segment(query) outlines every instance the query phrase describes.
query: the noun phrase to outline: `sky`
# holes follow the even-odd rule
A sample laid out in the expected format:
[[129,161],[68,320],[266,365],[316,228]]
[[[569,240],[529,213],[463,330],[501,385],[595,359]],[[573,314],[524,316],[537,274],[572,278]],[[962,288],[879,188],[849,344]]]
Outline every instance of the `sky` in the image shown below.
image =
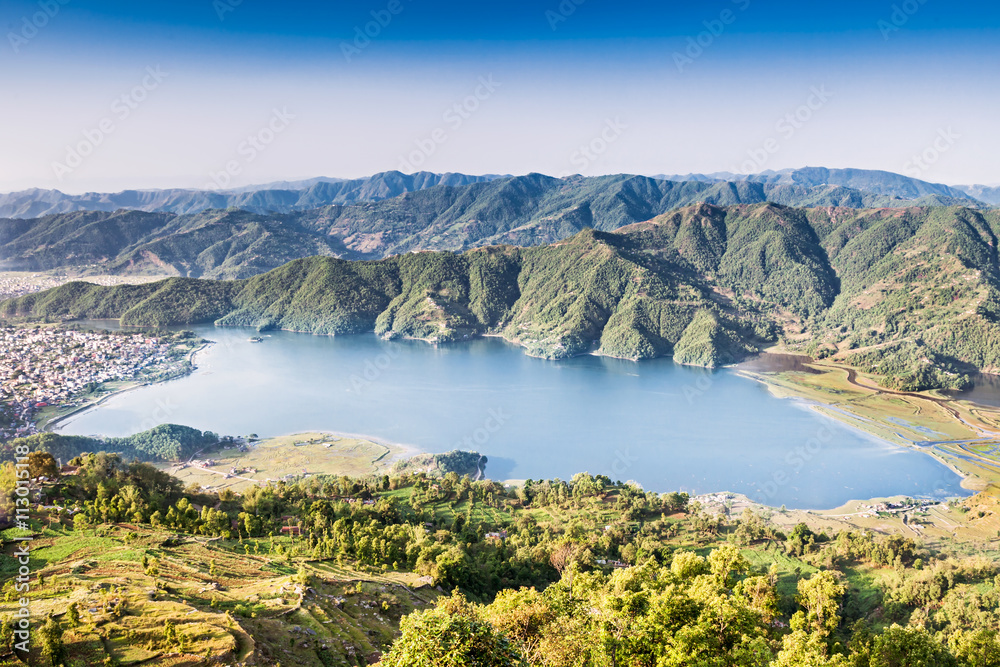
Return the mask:
[[614,0],[528,0],[446,2],[429,0],[341,0],[323,3],[252,0],[97,1],[75,0],[0,0],[0,193],[36,187],[75,192],[177,187],[222,188],[322,176],[352,178],[389,170],[506,174],[676,174],[728,171],[739,173],[810,166],[880,169],[949,184],[1000,184],[1000,6],[996,3],[878,0],[819,3],[754,0],[691,2]]

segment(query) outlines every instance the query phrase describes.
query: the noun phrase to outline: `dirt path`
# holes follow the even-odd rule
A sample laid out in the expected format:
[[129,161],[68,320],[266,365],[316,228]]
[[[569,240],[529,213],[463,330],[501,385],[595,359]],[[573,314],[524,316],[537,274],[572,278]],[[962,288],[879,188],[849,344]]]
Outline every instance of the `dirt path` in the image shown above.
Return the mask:
[[935,403],[951,415],[956,420],[984,437],[998,437],[1000,434],[986,430],[979,426],[970,423],[963,418],[957,409],[953,408],[949,399],[943,399],[914,392],[897,391],[879,387],[875,387],[863,384],[857,381],[858,374],[856,370],[850,367],[842,369],[847,371],[847,382],[857,388],[875,392],[875,395],[885,394],[910,397]]

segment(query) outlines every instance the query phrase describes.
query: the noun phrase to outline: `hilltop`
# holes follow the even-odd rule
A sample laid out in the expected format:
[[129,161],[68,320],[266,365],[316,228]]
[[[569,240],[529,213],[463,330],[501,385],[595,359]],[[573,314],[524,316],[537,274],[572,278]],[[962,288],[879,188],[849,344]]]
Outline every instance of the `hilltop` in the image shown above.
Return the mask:
[[678,362],[712,366],[734,362],[778,340],[819,356],[856,352],[856,364],[870,363],[866,353],[881,349],[876,365],[895,385],[918,389],[959,384],[962,371],[1000,369],[1000,268],[996,252],[1000,212],[954,207],[861,210],[839,207],[799,209],[773,204],[722,207],[700,204],[610,232],[587,229],[563,241],[536,247],[493,246],[464,252],[418,252],[375,261],[350,261],[328,257],[304,258],[241,281],[215,281],[175,278],[149,284],[102,287],[78,282],[5,302],[0,309],[4,316],[58,319],[115,318],[132,327],[214,322],[219,325],[285,329],[330,335],[373,331],[382,336],[407,336],[441,344],[487,333],[502,335],[537,356],[557,358],[593,351],[634,360],[672,354]]
[[[555,178],[538,174],[513,177],[462,177],[458,175],[406,175],[392,172],[361,181],[314,183],[302,191],[264,190],[227,196],[212,192],[198,192],[202,205],[159,208],[144,205],[144,197],[127,198],[114,207],[92,204],[96,210],[51,213],[37,218],[0,220],[0,269],[28,271],[71,271],[83,274],[150,275],[236,279],[263,273],[296,258],[321,255],[350,259],[376,259],[416,250],[463,250],[491,245],[539,246],[565,239],[587,228],[608,232],[698,203],[727,206],[770,202],[787,206],[860,208],[960,205],[979,209],[985,205],[958,191],[894,175],[908,186],[865,190],[811,180],[670,181],[634,175]],[[872,181],[855,177],[844,182],[863,185]],[[296,204],[280,204],[286,193]],[[149,196],[166,197],[170,191],[157,191]]]

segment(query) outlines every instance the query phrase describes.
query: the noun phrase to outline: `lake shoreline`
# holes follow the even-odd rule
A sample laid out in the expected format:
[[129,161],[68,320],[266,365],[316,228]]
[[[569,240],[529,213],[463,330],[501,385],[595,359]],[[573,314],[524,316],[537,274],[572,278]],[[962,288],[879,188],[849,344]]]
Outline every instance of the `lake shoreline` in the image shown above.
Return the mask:
[[[735,468],[715,467],[702,454],[691,455],[692,465],[701,465],[679,475],[665,468],[665,455],[682,443],[668,425],[661,429],[665,415],[633,428],[591,437],[590,431],[561,425],[559,420],[579,416],[575,401],[540,423],[541,432],[516,414],[517,425],[484,452],[498,463],[490,471],[497,481],[527,476],[553,478],[584,470],[600,472],[612,464],[612,475],[636,474],[636,479],[652,490],[669,491],[677,488],[712,489],[734,489],[757,496],[774,471],[793,472],[783,457],[798,443],[806,443],[818,426],[808,426],[817,419],[832,418],[845,428],[837,442],[838,451],[853,452],[864,459],[882,456],[875,447],[893,447],[897,444],[879,434],[861,433],[854,425],[826,412],[808,419],[787,414],[790,408],[768,407],[769,398],[753,398],[768,393],[760,392],[735,378],[741,371],[712,374],[664,359],[650,361],[648,366],[631,362],[644,371],[627,372],[626,366],[584,360],[588,355],[551,364],[514,361],[524,349],[499,335],[482,336],[503,340],[503,345],[469,342],[472,346],[454,346],[466,352],[444,355],[420,351],[435,346],[407,345],[416,355],[405,364],[383,369],[374,377],[363,395],[346,380],[366,363],[384,353],[386,344],[375,336],[343,336],[340,343],[308,342],[316,338],[339,338],[334,336],[285,336],[274,333],[274,355],[266,351],[269,345],[243,345],[248,335],[238,328],[204,326],[196,328],[202,338],[213,339],[216,350],[198,372],[201,380],[183,390],[190,407],[173,416],[172,421],[228,434],[256,431],[271,437],[311,430],[353,436],[407,450],[395,459],[418,453],[443,452],[446,444],[474,438],[477,443],[485,442],[494,431],[481,428],[488,425],[486,408],[520,408],[525,418],[534,419],[536,403],[515,399],[502,392],[509,377],[511,388],[555,381],[554,387],[587,388],[584,395],[593,409],[633,410],[648,403],[654,395],[674,396],[669,413],[682,420],[695,416],[682,406],[685,396],[690,404],[696,396],[704,396],[694,404],[698,413],[723,407],[717,403],[735,400],[752,425],[760,414],[774,414],[775,419],[790,419],[789,428],[781,427],[777,432],[765,422],[747,432],[732,428],[718,429],[686,421],[689,433],[705,448],[717,443],[720,451],[728,451],[726,442],[739,442],[739,434],[774,441],[759,456],[767,456],[765,467],[753,467],[758,457],[749,457],[749,478]],[[893,463],[900,476],[894,479],[889,469],[871,468],[860,473],[852,472],[846,458],[840,461],[831,449],[804,470],[797,482],[773,496],[760,496],[763,501],[800,507],[838,506],[850,499],[904,493],[940,498],[934,489],[943,489],[947,495],[964,495],[967,487],[954,467],[935,457],[934,466],[944,462],[939,474],[910,458]],[[466,400],[459,395],[441,394],[459,400],[448,405],[465,405],[483,416],[452,424],[452,413],[444,407],[438,416],[446,426],[425,426],[426,418],[409,416],[409,411],[432,415],[441,407],[437,400],[424,400],[420,394],[385,394],[402,381],[408,390],[421,387],[425,379],[413,369],[427,367],[461,373],[467,356],[476,359],[488,359],[492,365],[476,376],[445,375],[427,388],[437,392],[454,385],[454,379],[475,383],[477,391],[488,392],[486,386],[499,387],[500,397]],[[96,416],[65,427],[66,419],[52,426],[62,432],[119,434],[116,429],[130,424],[118,416],[119,426]],[[590,449],[565,458],[532,447],[537,437],[560,441],[578,436]],[[627,444],[641,437],[639,454],[647,457],[643,466],[630,473],[619,472],[620,464],[631,465],[629,457],[617,462],[612,456],[631,457]],[[129,399],[113,408],[111,414],[124,410],[142,414],[144,401],[150,403],[173,390],[151,390],[146,399]],[[833,466],[841,481],[812,486],[809,479],[821,470],[818,465]],[[521,368],[513,376],[509,370],[500,371],[501,384],[490,386],[489,379],[498,360],[504,368]],[[393,403],[381,403],[391,396],[400,401],[402,422],[393,417]],[[271,382],[264,377],[288,383],[287,390],[262,388]],[[396,424],[390,428],[381,428],[378,409]],[[240,409],[234,412],[226,407],[235,396],[243,397]],[[606,390],[616,388],[611,404],[597,396]],[[558,379],[571,373],[586,382],[582,385]],[[644,379],[615,380],[611,386],[602,383],[616,376]],[[875,436],[879,444],[864,445],[862,440]],[[365,416],[358,420],[351,411],[361,408]],[[707,380],[716,386],[711,392],[701,384]],[[206,355],[206,345],[192,352]],[[549,369],[565,369],[565,373],[550,374]],[[221,410],[228,416],[218,420],[215,416]],[[477,449],[470,443],[457,449]],[[195,400],[190,392],[204,392]],[[764,413],[755,410],[759,400]],[[367,433],[381,433],[387,437],[372,436]],[[913,485],[900,481],[913,478]],[[262,389],[241,389],[260,385]],[[294,349],[296,357],[287,356]],[[455,361],[424,361],[434,359]]]
[[[995,485],[999,479],[981,475],[982,466],[964,465],[960,456],[945,456],[938,450],[941,445],[952,445],[963,441],[959,439],[920,440],[903,436],[897,423],[893,429],[892,417],[873,410],[866,417],[844,408],[845,402],[835,400],[832,394],[825,401],[815,390],[807,391],[804,382],[797,383],[787,377],[800,371],[762,372],[737,367],[736,374],[760,383],[776,398],[794,400],[847,427],[866,434],[890,445],[926,454],[961,478],[961,488],[974,493],[981,492]],[[969,442],[998,440],[1000,431],[988,429],[984,419],[978,423],[972,423],[961,416],[963,409],[974,415],[976,411],[994,411],[998,408],[967,402],[968,406],[958,399],[936,393],[924,395],[914,392],[898,392],[861,383],[853,379],[858,371],[852,367],[819,362],[804,355],[797,355],[809,360],[806,364],[818,372],[845,371],[852,388],[869,393],[870,397],[886,396],[892,399],[906,399],[926,402],[942,408],[952,415],[950,420],[971,431]],[[768,354],[789,354],[785,351],[762,352],[755,360]]]
[[39,432],[55,432],[56,427],[73,417],[98,407],[110,399],[135,391],[144,387],[165,383],[191,375],[197,369],[195,358],[198,353],[210,345],[213,341],[201,340],[203,341],[185,355],[189,364],[189,368],[185,373],[149,382],[132,382],[101,397],[97,400],[89,404],[79,406],[64,414],[55,415],[38,425]]

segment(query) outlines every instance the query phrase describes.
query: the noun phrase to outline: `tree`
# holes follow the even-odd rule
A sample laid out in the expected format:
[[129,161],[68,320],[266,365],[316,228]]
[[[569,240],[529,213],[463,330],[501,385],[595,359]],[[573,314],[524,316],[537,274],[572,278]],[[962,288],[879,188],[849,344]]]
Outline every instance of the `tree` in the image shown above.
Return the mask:
[[939,643],[924,630],[917,628],[904,628],[894,624],[875,639],[871,651],[869,667],[955,667],[957,661],[945,647]]
[[777,660],[773,663],[773,667],[847,667],[849,663],[845,657],[840,655],[829,656],[827,646],[821,635],[815,633],[811,634],[799,629],[784,637],[782,641],[782,648],[778,655]]
[[441,600],[436,608],[410,614],[403,619],[400,627],[401,635],[389,652],[384,655],[380,664],[384,667],[464,667],[471,665],[482,667],[513,667],[523,664],[521,657],[508,639],[479,617],[475,608],[456,592],[452,597]]
[[37,629],[37,633],[41,654],[49,659],[53,666],[61,663],[63,658],[64,648],[62,640],[63,629],[59,623],[50,614],[43,625]]
[[579,547],[568,540],[564,540],[555,546],[551,552],[549,561],[554,568],[562,575],[569,566],[575,559],[579,551]]
[[14,634],[14,629],[12,619],[4,618],[0,620],[0,655],[7,655],[12,649]]
[[77,602],[72,602],[67,608],[66,617],[69,624],[73,627],[79,626],[80,621],[79,610]]
[[987,629],[981,629],[975,632],[961,630],[951,637],[950,642],[953,651],[956,657],[969,667],[1000,667],[1000,642],[995,632]]
[[28,463],[29,477],[34,478],[44,476],[50,479],[58,479],[60,473],[58,464],[54,457],[48,452],[33,451],[28,454]]
[[798,612],[793,619],[793,629],[803,629],[810,628],[815,632],[823,636],[829,636],[838,626],[840,622],[839,612],[840,606],[840,599],[845,591],[845,587],[837,581],[832,573],[827,570],[815,573],[811,578],[802,580],[798,584],[798,600],[804,609],[806,613]]
[[[519,647],[531,664],[554,664],[554,653],[564,653],[553,646],[550,630],[552,624],[563,621],[559,628],[560,637],[566,637],[565,619],[552,604],[550,598],[553,590],[550,586],[549,593],[539,593],[533,588],[516,590],[510,589],[501,591],[493,602],[482,610],[482,615],[496,630],[517,643]],[[579,638],[569,637],[570,641],[577,639],[574,643],[579,644]],[[574,651],[573,658],[577,658],[578,654]]]
[[813,548],[815,541],[815,535],[805,523],[799,523],[793,528],[788,537],[786,544],[786,549],[789,554],[799,556],[809,552]]
[[724,545],[710,552],[708,560],[711,572],[716,578],[719,584],[726,588],[731,588],[735,582],[735,575],[746,574],[750,565],[738,548],[732,545]]

